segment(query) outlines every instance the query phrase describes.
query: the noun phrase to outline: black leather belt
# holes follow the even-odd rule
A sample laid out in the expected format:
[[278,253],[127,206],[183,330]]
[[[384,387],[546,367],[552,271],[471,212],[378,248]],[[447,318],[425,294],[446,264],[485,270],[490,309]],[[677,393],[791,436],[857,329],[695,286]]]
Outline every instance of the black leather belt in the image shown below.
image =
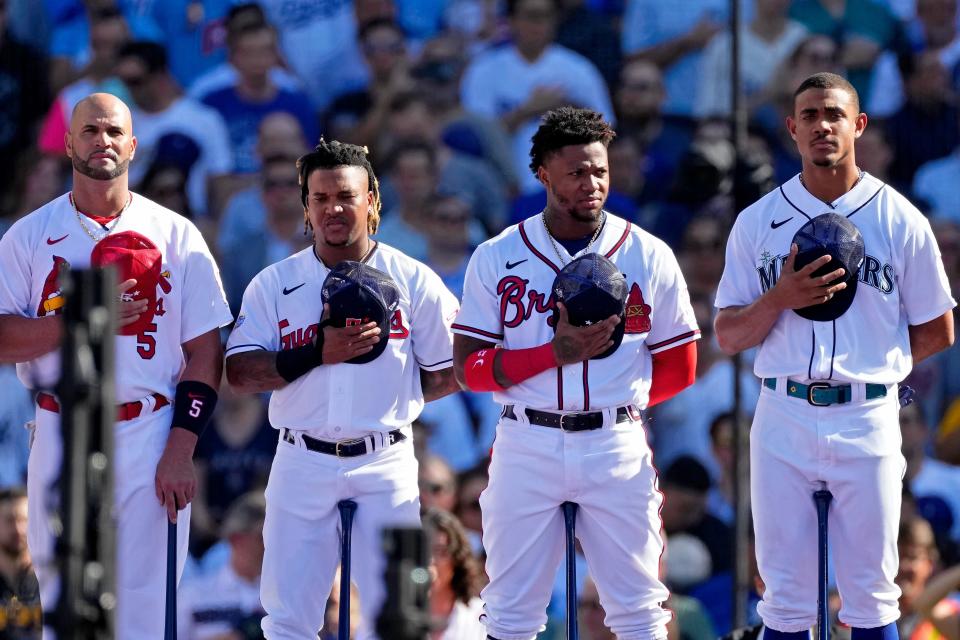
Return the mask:
[[[376,436],[369,436],[355,439],[336,441],[328,441],[317,439],[307,435],[300,435],[307,450],[343,458],[357,457],[377,450],[373,443]],[[387,447],[406,440],[406,436],[399,429],[388,432],[384,435],[387,439]],[[282,438],[288,443],[295,444],[296,440],[294,433],[285,427],[282,431]]]
[[[524,412],[530,424],[552,428],[558,428],[564,431],[573,432],[595,430],[603,427],[604,419],[604,413],[600,411],[581,413],[559,413],[543,411],[527,408]],[[616,423],[640,421],[643,413],[631,406],[616,408]],[[502,417],[517,420],[513,405],[506,405]]]

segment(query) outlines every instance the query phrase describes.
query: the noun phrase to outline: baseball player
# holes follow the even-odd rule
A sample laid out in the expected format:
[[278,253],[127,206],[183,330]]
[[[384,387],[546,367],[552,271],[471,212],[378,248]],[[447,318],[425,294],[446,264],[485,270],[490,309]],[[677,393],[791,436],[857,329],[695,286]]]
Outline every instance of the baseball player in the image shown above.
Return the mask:
[[[459,389],[452,371],[452,336],[449,329],[459,305],[430,268],[369,237],[378,229],[380,204],[378,184],[364,148],[322,139],[315,149],[298,160],[305,225],[313,231],[314,245],[262,270],[246,288],[238,320],[227,344],[227,378],[239,392],[270,392],[269,421],[279,432],[279,443],[266,490],[265,552],[260,591],[266,615],[261,626],[269,640],[314,640],[323,622],[324,604],[340,557],[338,501],[352,498],[358,505],[353,526],[353,577],[359,589],[365,627],[372,629],[384,597],[381,531],[386,526],[419,526],[419,495],[410,423],[419,415],[424,403]],[[322,296],[333,271],[342,282],[345,264],[355,272],[379,278],[378,289],[395,293],[397,301],[384,328],[362,317],[338,319]]]
[[[806,638],[817,617],[817,516],[812,494],[821,489],[830,491],[829,538],[842,604],[838,618],[851,627],[853,640],[896,639],[899,589],[894,582],[898,567],[897,538],[904,460],[900,452],[898,385],[916,363],[953,343],[952,299],[937,245],[926,218],[897,191],[856,167],[855,142],[868,124],[856,91],[843,77],[820,72],[801,82],[794,95],[794,107],[785,122],[802,158],[802,172],[739,214],[728,240],[725,269],[717,293],[716,334],[720,345],[729,355],[759,345],[754,369],[762,384],[751,433],[752,504],[759,572],[767,587],[757,610],[765,623],[765,639]],[[862,258],[846,268],[826,251],[798,270],[799,238],[829,217],[841,220],[830,233],[862,236]]]
[[[679,392],[693,381],[699,332],[678,262],[665,243],[603,209],[609,186],[607,146],[615,134],[599,113],[567,106],[547,113],[533,138],[530,167],[547,190],[547,208],[479,246],[468,264],[461,310],[453,327],[455,368],[462,383],[476,391],[491,391],[503,408],[492,456],[489,485],[480,498],[489,583],[482,593],[487,634],[499,640],[530,640],[540,631],[566,537],[560,504],[569,500],[581,506],[576,529],[607,615],[606,623],[621,639],[664,638],[670,614],[660,606],[669,594],[657,575],[663,545],[658,514],[661,502],[640,411]],[[603,255],[624,274],[628,292],[623,320],[614,314],[587,326],[572,326],[568,307],[556,301],[553,284],[558,272],[577,257]],[[614,352],[618,322],[623,322],[621,342]]]
[[[117,521],[117,638],[158,638],[163,637],[167,520],[178,521],[179,570],[186,557],[190,502],[196,486],[191,457],[198,437],[215,406],[222,367],[222,349],[218,329],[231,320],[216,266],[199,231],[187,219],[128,190],[127,168],[136,151],[130,112],[123,102],[109,94],[93,94],[76,104],[64,142],[73,166],[73,190],[17,221],[0,242],[0,360],[18,362],[18,374],[25,385],[37,391],[35,435],[28,466],[29,544],[36,566],[43,608],[50,612],[57,602],[59,583],[53,564],[53,535],[48,524],[49,486],[57,480],[62,460],[58,399],[50,393],[59,377],[59,348],[64,328],[60,315],[65,303],[56,278],[62,268],[87,268],[95,256],[121,262],[120,272],[137,274],[119,285],[120,328],[115,343],[117,413],[114,505]],[[134,271],[125,257],[141,257],[142,271]]]

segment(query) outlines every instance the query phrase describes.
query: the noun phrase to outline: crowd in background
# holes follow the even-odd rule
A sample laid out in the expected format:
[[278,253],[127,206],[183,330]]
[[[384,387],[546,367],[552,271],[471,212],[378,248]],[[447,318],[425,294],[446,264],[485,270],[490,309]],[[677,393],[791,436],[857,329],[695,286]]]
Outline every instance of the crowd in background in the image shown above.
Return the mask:
[[[738,162],[731,141],[729,0],[181,0],[0,0],[0,234],[19,218],[71,188],[63,140],[75,102],[93,91],[113,92],[130,105],[139,145],[129,171],[133,190],[195,221],[217,258],[234,313],[248,282],[261,269],[307,246],[295,161],[321,136],[368,146],[381,183],[384,216],[376,238],[428,264],[459,297],[471,250],[503,228],[541,210],[546,196],[528,167],[529,140],[542,112],[567,103],[594,108],[615,124],[618,135],[610,146],[611,186],[607,209],[662,237],[678,254],[701,329],[696,384],[652,411],[647,428],[666,501],[662,513],[667,545],[662,572],[671,592],[671,640],[708,640],[731,631],[734,362],[721,353],[712,335],[713,300],[737,203],[749,203],[799,172],[800,159],[784,125],[797,84],[817,70],[842,73],[856,86],[871,123],[856,145],[858,166],[906,194],[930,218],[956,298],[960,293],[960,16],[957,0],[743,0],[740,45],[743,94],[750,121],[747,140]],[[193,506],[190,567],[181,587],[181,634],[183,639],[258,637],[263,492],[277,440],[261,396],[236,396],[224,383],[216,415],[197,447],[199,490]],[[907,463],[901,543],[902,637],[924,640],[937,634],[925,616],[952,605],[957,640],[960,634],[960,604],[945,598],[960,576],[960,347],[956,346],[916,366],[908,381],[919,400],[902,412],[903,450]],[[434,535],[432,612],[452,620],[435,638],[482,638],[475,621],[483,575],[479,495],[483,490],[499,409],[486,394],[459,393],[428,405],[415,427],[424,520]],[[7,365],[0,376],[0,638],[35,638],[36,584],[30,581],[23,494],[32,401]],[[613,638],[603,624],[603,608],[580,558],[582,638]],[[562,637],[565,586],[560,573],[544,637]],[[743,407],[748,423],[760,388],[747,359],[740,372]],[[336,585],[327,617],[336,629]]]

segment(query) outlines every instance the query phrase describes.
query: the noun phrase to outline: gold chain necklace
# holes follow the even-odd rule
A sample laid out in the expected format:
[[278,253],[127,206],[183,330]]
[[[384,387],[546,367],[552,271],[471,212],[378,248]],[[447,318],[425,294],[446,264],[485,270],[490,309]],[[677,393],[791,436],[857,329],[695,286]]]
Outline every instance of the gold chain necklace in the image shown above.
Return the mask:
[[[565,266],[566,262],[562,256],[556,241],[553,237],[547,225],[545,217],[545,210],[541,212],[541,219],[547,236],[560,262],[561,266]],[[604,210],[602,216],[600,223],[585,248],[577,253],[589,253],[592,246],[598,237],[600,232],[604,225],[606,217],[606,213]]]
[[129,207],[132,202],[132,194],[128,194],[127,202],[109,226],[101,225],[105,227],[105,232],[99,237],[92,232],[83,219],[85,217],[77,208],[72,192],[69,195],[69,200],[75,212],[78,222],[88,237],[89,237],[96,243],[103,239],[112,232],[118,223],[122,215]]

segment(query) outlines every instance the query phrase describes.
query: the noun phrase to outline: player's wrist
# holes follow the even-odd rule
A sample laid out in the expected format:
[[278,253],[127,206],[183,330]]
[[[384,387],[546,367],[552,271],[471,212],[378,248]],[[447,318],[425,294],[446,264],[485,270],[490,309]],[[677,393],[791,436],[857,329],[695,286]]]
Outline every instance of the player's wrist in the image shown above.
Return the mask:
[[218,397],[217,391],[205,383],[197,380],[183,380],[177,386],[175,395],[173,415],[171,429],[179,428],[199,437],[208,424],[217,403]]
[[[292,382],[304,375],[322,363],[323,340],[318,340],[316,344],[310,344],[277,352],[275,363],[278,375],[288,383]],[[318,332],[322,335],[322,329]]]

